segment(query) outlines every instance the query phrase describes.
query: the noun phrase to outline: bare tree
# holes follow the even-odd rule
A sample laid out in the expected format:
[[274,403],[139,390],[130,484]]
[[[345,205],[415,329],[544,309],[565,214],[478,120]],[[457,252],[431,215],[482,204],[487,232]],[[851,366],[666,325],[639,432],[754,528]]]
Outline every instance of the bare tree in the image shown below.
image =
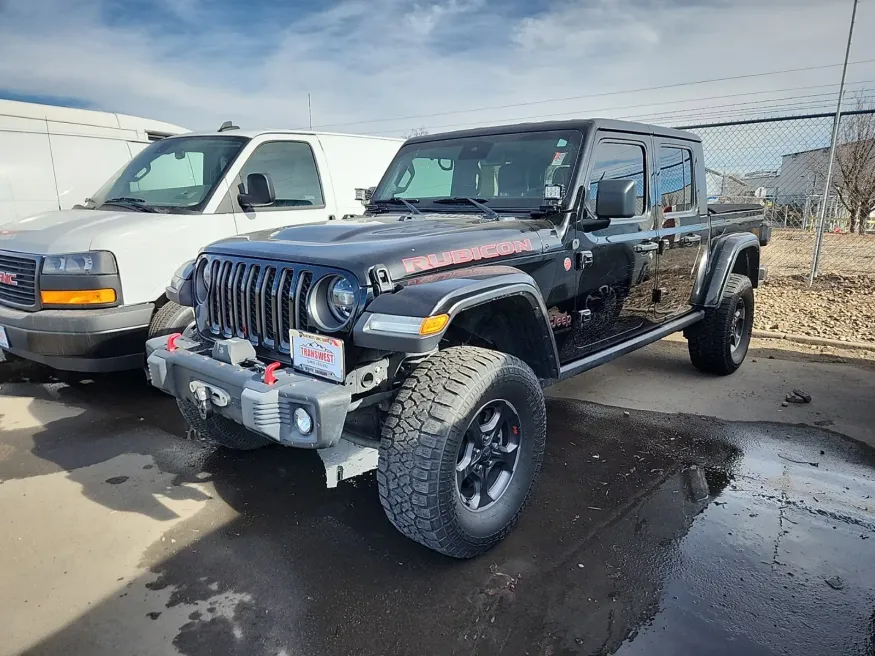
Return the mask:
[[[836,149],[835,163],[837,168],[834,189],[841,203],[850,214],[850,232],[864,233],[870,215],[875,209],[875,113],[849,115],[842,117],[840,132],[840,142]],[[875,104],[867,101],[862,93],[857,96],[857,110],[875,110]]]
[[413,137],[429,135],[428,129],[423,126],[419,128],[413,128],[403,134],[404,139],[408,139]]

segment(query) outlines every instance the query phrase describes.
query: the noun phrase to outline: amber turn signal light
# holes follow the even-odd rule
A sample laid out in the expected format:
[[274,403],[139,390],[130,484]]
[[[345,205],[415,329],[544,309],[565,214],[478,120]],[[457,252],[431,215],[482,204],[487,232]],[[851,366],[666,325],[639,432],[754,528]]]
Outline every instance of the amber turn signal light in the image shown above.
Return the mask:
[[446,326],[449,321],[449,314],[442,314],[425,318],[420,325],[419,332],[421,336],[431,335],[440,332]]
[[93,289],[91,290],[42,290],[40,293],[42,303],[48,305],[79,305],[102,304],[112,303],[116,301],[117,297],[114,289]]

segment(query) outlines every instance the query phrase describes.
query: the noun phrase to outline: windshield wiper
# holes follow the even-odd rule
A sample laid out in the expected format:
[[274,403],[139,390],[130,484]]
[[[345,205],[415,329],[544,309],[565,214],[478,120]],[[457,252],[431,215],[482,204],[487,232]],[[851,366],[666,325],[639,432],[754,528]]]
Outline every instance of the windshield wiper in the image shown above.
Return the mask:
[[399,197],[392,197],[392,198],[376,200],[372,200],[372,205],[378,206],[382,203],[387,204],[402,204],[413,214],[420,215],[423,213],[412,203],[418,203],[420,199],[407,199]]
[[142,199],[130,197],[117,197],[115,198],[107,199],[100,205],[115,205],[129,208],[144,212],[156,213],[158,211],[145,205],[146,201]]
[[494,210],[483,203],[489,202],[485,199],[467,197],[449,197],[447,198],[440,198],[432,201],[437,204],[456,204],[467,203],[473,205],[482,211],[483,211],[487,218],[498,220],[502,217]]

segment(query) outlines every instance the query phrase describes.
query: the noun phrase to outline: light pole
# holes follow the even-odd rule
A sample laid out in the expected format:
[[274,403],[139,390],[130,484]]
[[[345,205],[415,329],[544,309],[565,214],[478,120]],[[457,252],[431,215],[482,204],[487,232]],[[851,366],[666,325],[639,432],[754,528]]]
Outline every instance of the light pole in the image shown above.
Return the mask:
[[814,279],[817,274],[822,243],[823,228],[825,223],[826,212],[831,182],[841,116],[842,103],[847,69],[853,34],[858,0],[853,0],[853,6],[843,67],[831,142],[823,198],[820,209],[819,219],[816,226],[816,233],[815,244],[809,280],[809,286],[813,285]]

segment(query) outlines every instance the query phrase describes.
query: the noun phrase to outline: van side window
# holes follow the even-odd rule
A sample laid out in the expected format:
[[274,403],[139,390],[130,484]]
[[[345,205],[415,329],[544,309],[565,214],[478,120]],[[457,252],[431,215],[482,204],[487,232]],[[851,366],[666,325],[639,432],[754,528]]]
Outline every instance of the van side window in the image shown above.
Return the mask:
[[309,144],[303,142],[278,141],[265,143],[257,147],[241,170],[240,177],[244,184],[250,173],[265,173],[272,182],[277,200],[270,206],[259,210],[287,209],[297,207],[319,207],[324,206],[323,194],[319,176],[312,150]]
[[644,215],[646,194],[645,153],[642,145],[635,143],[625,143],[610,141],[602,141],[597,145],[594,156],[594,164],[590,175],[587,202],[589,209],[594,213],[596,207],[597,183],[602,180],[634,180],[636,184],[636,215]]
[[665,213],[691,211],[695,206],[695,192],[693,176],[692,155],[690,150],[683,148],[662,146],[659,152],[659,179],[662,206]]

